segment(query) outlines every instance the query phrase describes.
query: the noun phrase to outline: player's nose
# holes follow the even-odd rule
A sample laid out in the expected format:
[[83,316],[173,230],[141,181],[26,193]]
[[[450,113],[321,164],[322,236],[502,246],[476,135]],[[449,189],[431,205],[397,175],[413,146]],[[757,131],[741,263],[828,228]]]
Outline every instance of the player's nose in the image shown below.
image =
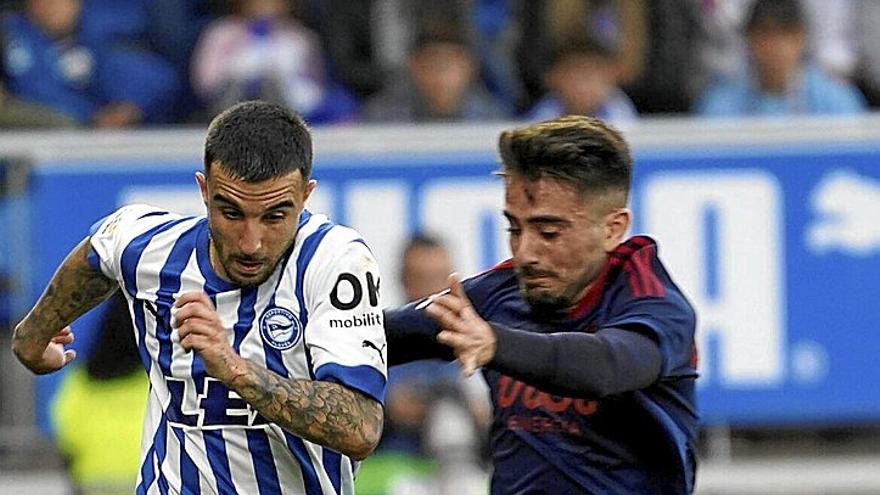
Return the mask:
[[539,261],[539,255],[542,249],[536,237],[525,231],[521,236],[519,240],[515,254],[515,256],[520,266],[526,265],[535,264]]
[[251,221],[246,221],[239,240],[239,248],[243,254],[250,255],[256,254],[262,246],[262,232],[257,222]]

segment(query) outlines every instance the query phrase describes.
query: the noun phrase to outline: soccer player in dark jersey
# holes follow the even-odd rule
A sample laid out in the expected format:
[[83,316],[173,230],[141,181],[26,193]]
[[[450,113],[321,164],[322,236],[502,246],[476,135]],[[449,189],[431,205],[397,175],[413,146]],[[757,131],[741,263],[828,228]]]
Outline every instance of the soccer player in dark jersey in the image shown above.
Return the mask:
[[480,368],[490,387],[494,409],[491,437],[493,494],[686,494],[694,490],[697,417],[694,402],[695,365],[694,311],[660,262],[655,241],[642,235],[625,239],[633,215],[627,206],[632,170],[630,152],[621,135],[598,120],[585,117],[566,117],[504,132],[499,143],[505,189],[504,215],[509,223],[512,258],[464,282],[450,276],[451,290],[385,313],[391,365],[422,358],[458,358],[466,375]]

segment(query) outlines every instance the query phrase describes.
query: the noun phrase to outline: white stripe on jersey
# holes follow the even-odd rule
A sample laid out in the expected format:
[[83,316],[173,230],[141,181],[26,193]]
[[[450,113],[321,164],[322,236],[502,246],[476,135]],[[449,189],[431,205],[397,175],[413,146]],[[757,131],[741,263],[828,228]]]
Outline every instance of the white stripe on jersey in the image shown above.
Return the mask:
[[[173,302],[181,293],[201,289],[212,297],[231,344],[245,357],[287,377],[314,380],[316,370],[381,401],[385,378],[384,355],[360,345],[363,338],[384,349],[384,331],[380,324],[333,334],[324,323],[308,320],[322,301],[321,317],[327,319],[328,298],[339,273],[361,276],[365,303],[349,312],[372,310],[366,296],[370,281],[359,272],[368,269],[378,285],[375,261],[354,231],[330,224],[326,217],[305,212],[290,256],[260,287],[239,289],[219,279],[213,271],[206,271],[208,238],[204,217],[187,219],[149,207],[131,206],[112,214],[91,238],[103,272],[119,281],[127,295],[141,354],[146,355],[151,385],[142,439],[142,467],[138,477],[137,493],[240,493],[321,495],[353,493],[353,465],[347,457],[292,435],[258,415],[239,396],[206,374],[200,357],[181,348],[176,328],[169,328],[174,315]],[[281,315],[277,329],[262,320],[270,311]],[[351,314],[331,312],[337,322]],[[335,268],[347,258],[358,259]],[[328,280],[315,278],[330,274]],[[314,345],[315,357],[308,349]]]

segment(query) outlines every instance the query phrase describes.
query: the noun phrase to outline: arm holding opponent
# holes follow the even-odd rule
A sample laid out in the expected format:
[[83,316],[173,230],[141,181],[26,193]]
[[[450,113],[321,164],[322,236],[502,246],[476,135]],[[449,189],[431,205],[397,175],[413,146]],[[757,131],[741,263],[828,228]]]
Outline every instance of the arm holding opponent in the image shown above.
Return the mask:
[[442,328],[436,339],[451,348],[468,376],[484,365],[536,386],[546,391],[562,395],[594,398],[646,387],[660,377],[662,356],[658,345],[650,338],[637,332],[614,328],[604,329],[594,334],[579,332],[534,333],[510,328],[485,320],[478,315],[464,291],[456,274],[450,276],[451,292],[434,297],[426,311]]

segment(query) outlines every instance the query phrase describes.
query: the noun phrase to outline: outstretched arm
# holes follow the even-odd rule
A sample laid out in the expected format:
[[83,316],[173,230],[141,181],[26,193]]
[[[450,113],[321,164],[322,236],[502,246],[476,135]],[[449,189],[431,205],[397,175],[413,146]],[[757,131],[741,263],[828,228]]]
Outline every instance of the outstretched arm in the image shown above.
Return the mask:
[[431,359],[439,359],[447,361],[455,360],[452,350],[437,342],[437,335],[441,328],[425,312],[423,306],[426,301],[419,301],[410,303],[402,307],[384,310],[384,326],[388,343],[388,363],[390,367],[418,360]]
[[623,329],[611,328],[592,334],[578,332],[536,333],[510,328],[483,320],[475,311],[463,290],[457,278],[454,274],[451,279],[451,293],[434,298],[425,311],[443,328],[437,337],[438,341],[451,347],[467,376],[482,366],[487,366],[551,393],[568,396],[596,398],[647,387],[660,377],[662,361],[660,349],[652,339],[639,333]]
[[72,341],[72,335],[67,327],[71,323],[111,295],[118,286],[116,282],[90,266],[87,259],[90,247],[88,237],[75,247],[61,264],[44,292],[33,308],[15,328],[12,346],[13,351],[21,362],[34,373],[43,374],[56,371],[71,361],[76,356],[72,351],[65,351],[63,345]]
[[175,315],[181,346],[197,351],[204,360],[208,374],[222,381],[226,386],[235,391],[266,418],[294,434],[359,460],[364,458],[374,450],[381,436],[383,417],[382,406],[372,398],[337,383],[283,377],[237,354],[229,344],[225,331],[209,298],[202,292],[189,292],[181,295],[176,304],[179,309]]

